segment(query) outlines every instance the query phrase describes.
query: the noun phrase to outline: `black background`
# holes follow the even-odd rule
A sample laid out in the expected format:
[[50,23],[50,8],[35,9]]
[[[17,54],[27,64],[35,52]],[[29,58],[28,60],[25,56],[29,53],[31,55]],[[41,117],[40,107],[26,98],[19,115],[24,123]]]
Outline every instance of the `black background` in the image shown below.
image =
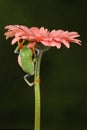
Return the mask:
[[49,30],[56,29],[60,29],[72,31],[77,31],[81,35],[80,39],[82,40],[82,46],[75,44],[71,43],[71,48],[67,49],[63,44],[60,50],[55,47],[44,53],[42,60],[41,67],[41,126],[41,130],[87,130],[87,1],[85,0],[0,0],[0,129],[28,129],[33,130],[34,120],[34,91],[33,87],[28,87],[26,83],[24,82],[23,77],[25,73],[22,71],[17,62],[17,56],[13,53],[15,46],[11,46],[11,39],[6,41],[4,35],[5,30],[3,29],[7,25],[13,24],[25,25],[29,27],[35,26],[48,28]]

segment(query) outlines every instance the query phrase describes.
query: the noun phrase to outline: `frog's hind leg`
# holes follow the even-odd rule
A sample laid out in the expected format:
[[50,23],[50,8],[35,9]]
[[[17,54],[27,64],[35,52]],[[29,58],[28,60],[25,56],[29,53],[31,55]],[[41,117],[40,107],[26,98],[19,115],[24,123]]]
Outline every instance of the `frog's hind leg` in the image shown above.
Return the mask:
[[35,83],[30,81],[32,77],[33,78],[34,77],[28,74],[27,73],[24,77],[25,82],[30,86],[32,87],[34,84]]

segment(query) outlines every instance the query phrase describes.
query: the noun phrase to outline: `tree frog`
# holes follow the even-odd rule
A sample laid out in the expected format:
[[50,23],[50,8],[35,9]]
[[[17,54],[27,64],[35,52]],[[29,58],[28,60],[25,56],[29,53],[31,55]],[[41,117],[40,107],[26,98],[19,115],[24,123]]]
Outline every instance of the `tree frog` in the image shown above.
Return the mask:
[[29,48],[26,47],[28,46],[23,46],[23,48],[19,49],[19,46],[17,46],[14,52],[14,53],[18,53],[20,58],[20,65],[24,71],[24,72],[28,73],[24,76],[24,79],[29,86],[33,86],[34,84],[34,82],[31,82],[29,81],[30,77],[34,75],[35,67],[36,58],[33,58],[33,54],[31,49]]
[[34,73],[35,67],[34,69],[35,65],[35,59],[33,57],[32,50],[28,48],[25,46],[20,50],[19,57],[20,55],[20,63],[23,70],[27,73],[24,77],[24,79],[29,86],[33,86],[34,85],[33,81],[31,84],[29,81],[29,77],[34,75]]

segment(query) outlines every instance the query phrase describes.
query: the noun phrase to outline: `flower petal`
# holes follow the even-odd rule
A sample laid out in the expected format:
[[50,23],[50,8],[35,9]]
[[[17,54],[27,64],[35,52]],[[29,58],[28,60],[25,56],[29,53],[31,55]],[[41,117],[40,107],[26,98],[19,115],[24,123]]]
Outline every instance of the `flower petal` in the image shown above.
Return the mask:
[[61,42],[68,48],[70,48],[70,46],[69,42],[67,42],[64,38]]
[[15,37],[12,41],[11,43],[12,45],[21,39],[19,38],[21,37]]

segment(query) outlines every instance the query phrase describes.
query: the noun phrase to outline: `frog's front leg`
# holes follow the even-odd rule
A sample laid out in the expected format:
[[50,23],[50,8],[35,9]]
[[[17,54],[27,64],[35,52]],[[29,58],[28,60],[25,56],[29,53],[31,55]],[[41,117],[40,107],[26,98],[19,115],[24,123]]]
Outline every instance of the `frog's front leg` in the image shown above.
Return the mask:
[[14,53],[19,54],[20,53],[20,49],[22,49],[24,44],[25,40],[22,40],[21,43],[19,39],[18,44],[18,45],[14,51]]

